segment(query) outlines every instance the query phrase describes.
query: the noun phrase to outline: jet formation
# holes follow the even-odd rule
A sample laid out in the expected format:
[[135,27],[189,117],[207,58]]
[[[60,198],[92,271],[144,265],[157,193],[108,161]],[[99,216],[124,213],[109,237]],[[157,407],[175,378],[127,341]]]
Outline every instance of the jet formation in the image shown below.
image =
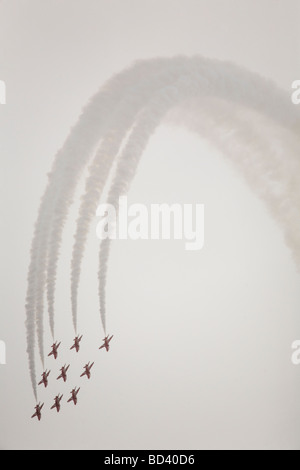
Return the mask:
[[[67,403],[72,403],[76,406],[78,402],[78,395],[81,387],[74,387],[70,393],[71,397],[67,401]],[[65,384],[68,380],[68,375],[67,373],[71,365],[65,365],[60,368],[60,374],[56,380],[62,380]],[[63,394],[57,394],[54,399],[54,403],[50,409],[52,410],[56,409],[57,413],[59,413],[61,409],[61,403],[63,398]],[[53,356],[54,359],[57,360],[59,355],[59,347],[61,346],[61,342],[56,342],[51,346],[51,350],[47,357]],[[90,363],[90,362],[83,367],[84,371],[80,376],[80,378],[85,377],[89,380],[91,379],[91,370],[95,363],[94,362]],[[37,385],[44,385],[44,388],[47,388],[49,384],[49,378],[51,371],[46,370],[41,374],[42,379]],[[35,411],[31,418],[36,418],[41,422],[42,414],[42,410],[45,405],[40,403],[35,406]],[[84,335],[77,336],[74,340],[74,342],[70,349],[71,350],[75,350],[77,354],[80,349],[80,344]],[[113,337],[108,335],[103,339],[103,343],[99,349],[105,348],[108,353],[110,347],[110,343]]]

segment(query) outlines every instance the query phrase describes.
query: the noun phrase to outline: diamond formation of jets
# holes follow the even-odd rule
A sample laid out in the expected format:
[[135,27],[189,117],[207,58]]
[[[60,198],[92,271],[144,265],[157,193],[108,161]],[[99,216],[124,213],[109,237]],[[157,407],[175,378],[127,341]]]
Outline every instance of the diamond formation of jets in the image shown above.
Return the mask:
[[[56,409],[58,414],[61,409],[61,402],[63,398],[64,394],[58,394],[54,399],[54,403],[50,409],[52,410]],[[34,407],[35,411],[31,418],[37,418],[39,422],[42,417],[42,410],[45,404],[40,402]],[[37,385],[44,385],[44,388],[47,388],[49,384],[49,377],[51,372],[46,369],[41,375],[42,379]],[[65,365],[60,368],[60,374],[56,380],[63,380],[63,382],[67,382],[67,373],[71,365]],[[67,400],[67,404],[73,402],[76,406],[78,402],[77,397],[81,387],[75,387],[71,392],[71,397]],[[95,363],[94,362],[90,363],[90,362],[84,366],[84,371],[79,377],[87,377],[87,379],[91,379],[91,370]],[[51,351],[48,355],[48,357],[53,356],[56,361],[58,357],[58,350],[62,343],[56,341],[51,347]],[[74,343],[70,349],[70,350],[74,350],[78,353],[80,349],[80,344],[84,335],[79,335],[74,339]],[[107,335],[103,340],[103,344],[99,349],[105,348],[108,353],[110,346],[110,342],[114,336]]]

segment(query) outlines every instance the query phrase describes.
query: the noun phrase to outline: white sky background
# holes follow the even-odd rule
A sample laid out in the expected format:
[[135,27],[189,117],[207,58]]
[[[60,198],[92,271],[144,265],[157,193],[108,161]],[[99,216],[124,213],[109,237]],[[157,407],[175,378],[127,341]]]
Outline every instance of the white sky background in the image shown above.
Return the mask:
[[[206,205],[206,248],[197,254],[185,252],[183,242],[115,242],[112,248],[108,282],[108,330],[115,336],[110,353],[96,351],[103,337],[98,310],[97,285],[98,240],[92,230],[84,263],[79,302],[79,328],[85,336],[80,356],[66,352],[74,336],[71,324],[69,270],[77,204],[73,208],[64,236],[57,288],[57,335],[65,348],[58,364],[47,362],[54,378],[64,361],[71,361],[70,382],[59,388],[53,379],[48,392],[39,394],[47,408],[40,423],[30,420],[34,403],[27,365],[24,304],[30,244],[39,204],[55,154],[61,146],[85,103],[106,80],[138,59],[185,54],[227,59],[272,79],[285,89],[290,91],[291,81],[300,78],[299,45],[299,2],[290,0],[169,0],[111,0],[2,1],[0,5],[0,78],[7,84],[7,105],[0,107],[1,151],[1,299],[0,338],[7,344],[7,366],[0,366],[0,449],[7,449],[230,448],[300,448],[299,369],[291,364],[291,343],[300,337],[300,279],[279,229],[269,216],[264,206],[248,188],[223,155],[193,134],[163,126],[150,142],[129,195],[131,202],[198,202]],[[60,391],[66,396],[74,385],[82,386],[77,409],[64,403],[61,415],[49,411],[54,396]],[[96,360],[91,383],[76,379],[87,360]],[[52,342],[46,331],[46,346]]]

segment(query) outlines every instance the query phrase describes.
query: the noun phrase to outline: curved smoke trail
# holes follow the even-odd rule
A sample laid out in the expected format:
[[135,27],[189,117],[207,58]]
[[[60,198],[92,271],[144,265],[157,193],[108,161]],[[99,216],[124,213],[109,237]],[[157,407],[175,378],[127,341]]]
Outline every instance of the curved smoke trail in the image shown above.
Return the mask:
[[[32,252],[32,267],[37,264],[42,267],[40,272],[44,269],[49,247],[49,228],[53,222],[59,226],[58,230],[52,228],[51,234],[53,243],[55,246],[55,236],[59,237],[61,230],[60,225],[68,210],[76,183],[80,178],[82,170],[88,162],[90,157],[106,129],[113,125],[113,120],[118,114],[121,101],[127,97],[131,90],[136,89],[132,70],[126,70],[111,80],[93,97],[83,111],[78,123],[72,130],[67,141],[57,156],[53,171],[49,175],[49,184],[42,201],[36,226],[35,240]],[[152,69],[157,68],[162,61],[158,59],[156,63],[150,64],[143,62],[138,63],[135,67],[136,76],[145,84],[150,81],[153,74]],[[42,246],[42,252],[38,258],[36,248],[38,243]],[[43,294],[44,284],[36,291],[39,296]],[[51,319],[51,328],[54,332],[53,318]],[[47,221],[46,228],[43,222],[43,217]],[[45,234],[41,244],[41,233]],[[70,189],[70,180],[74,185]],[[35,280],[41,278],[35,274]],[[30,287],[34,288],[31,282]]]
[[[179,113],[173,114],[172,121],[182,125],[198,134],[203,135],[226,155],[238,169],[254,192],[266,203],[270,212],[277,222],[283,227],[286,243],[290,249],[296,264],[300,270],[300,240],[295,225],[300,213],[300,194],[299,177],[300,171],[299,148],[300,144],[298,136],[260,116],[256,115],[247,116],[244,110],[234,108],[225,103],[217,103],[209,102],[204,108],[201,117],[194,103],[190,104]],[[231,121],[236,120],[238,126],[235,125],[233,129],[228,118],[229,114]]]
[[[173,80],[182,73],[182,66],[189,59],[181,58],[175,58],[170,65],[160,58],[149,62],[138,62],[134,67],[123,74],[117,84],[119,88],[115,98],[117,109],[113,108],[112,119],[107,119],[106,128],[113,132],[122,127],[124,132],[128,126],[127,120],[134,122],[134,115],[146,104],[148,97],[159,87],[161,82]],[[56,274],[63,229],[71,202],[69,193],[73,194],[80,175],[77,170],[75,178],[69,178],[63,193],[56,200],[56,212],[52,224],[52,232],[49,244],[49,260],[47,270],[47,288],[48,308],[51,328],[54,332],[54,309]],[[82,256],[82,249],[86,236],[83,226],[79,227],[79,223],[87,224],[81,208],[73,252],[72,269],[72,299],[73,319],[75,330],[77,329],[77,285],[79,281],[79,275]],[[109,173],[116,154],[118,145],[110,140],[110,135],[96,156],[91,169],[99,174]],[[101,158],[104,150],[113,152],[102,160]],[[89,195],[88,193],[83,204],[87,210]],[[107,149],[106,146],[108,141],[113,148]],[[91,181],[95,181],[95,175],[91,174]],[[99,106],[98,113],[103,113],[103,109]],[[95,190],[99,193],[99,188]]]
[[[69,136],[61,150],[57,154],[54,162],[52,171],[49,175],[49,181],[41,202],[35,227],[31,250],[30,262],[27,279],[28,283],[25,306],[26,314],[27,349],[31,381],[35,397],[37,396],[35,365],[35,331],[37,326],[41,360],[44,361],[43,342],[43,304],[47,264],[49,257],[50,228],[54,221],[64,221],[75,185],[74,181],[78,180],[84,167],[105,129],[109,127],[110,119],[117,111],[118,105],[124,94],[134,87],[135,78],[130,70],[125,70],[109,81],[90,101],[84,109],[78,122],[71,131]],[[152,70],[156,69],[163,61],[159,59],[151,64],[144,62],[136,63],[135,70],[141,81],[151,80]],[[52,244],[57,236],[59,244],[62,228],[58,227],[57,233],[52,228]],[[50,307],[50,325],[53,338],[54,336],[54,314]],[[62,199],[65,203],[60,207]],[[72,188],[70,188],[70,179],[72,183]],[[72,180],[70,176],[70,171],[72,175]]]
[[[51,330],[54,337],[54,305],[55,283],[62,233],[74,192],[83,170],[102,139],[102,144],[91,168],[90,182],[94,189],[98,181],[93,175],[94,167],[100,177],[100,189],[94,193],[92,187],[87,189],[87,200],[91,196],[94,202],[100,196],[103,183],[131,127],[127,145],[122,155],[110,195],[112,201],[118,192],[126,191],[134,174],[137,163],[148,140],[169,109],[174,106],[182,106],[187,99],[197,97],[204,100],[208,97],[235,103],[243,108],[252,109],[268,118],[278,126],[296,133],[299,129],[299,113],[284,93],[264,79],[231,64],[197,57],[189,59],[180,57],[172,59],[160,59],[140,63],[122,73],[110,81],[90,102],[62,149],[57,155],[47,189],[41,203],[31,251],[31,260],[28,275],[28,288],[26,302],[26,317],[28,352],[32,384],[36,395],[34,351],[35,347],[35,329],[37,325],[40,351],[43,360],[43,301],[46,282]],[[87,215],[81,210],[79,217],[72,262],[72,288],[73,314],[75,329],[77,324],[77,294],[81,263],[89,220],[91,213]],[[102,322],[105,330],[105,294],[106,270],[110,244],[105,241],[101,248],[101,265],[99,275],[100,285]],[[118,112],[126,114],[125,104],[127,96],[134,96],[136,89],[140,94],[136,111],[136,117],[132,116],[126,123],[118,119]],[[148,101],[155,103],[153,96],[161,96],[166,89],[171,90],[172,99],[168,102],[164,111],[158,111],[163,104],[159,101],[156,107],[147,107]],[[297,233],[290,229],[290,241],[297,247]],[[112,154],[102,159],[105,149],[110,148]],[[292,224],[290,214],[285,221],[286,225]],[[131,113],[132,101],[128,106],[128,113]],[[84,228],[79,228],[81,223],[87,224]],[[127,168],[127,163],[131,162],[132,166]],[[233,133],[232,140],[237,137]],[[299,147],[296,140],[295,148]],[[122,140],[122,128],[124,133]]]
[[[180,57],[173,59],[170,64],[160,59],[151,61],[152,68],[148,68],[147,75],[143,77],[138,72],[136,65],[132,70],[135,82],[135,86],[126,93],[119,107],[116,119],[107,135],[104,139],[99,150],[96,154],[89,171],[89,176],[86,182],[86,190],[79,212],[75,237],[71,266],[71,294],[72,314],[75,331],[77,331],[77,306],[78,290],[82,261],[84,253],[85,245],[91,222],[95,214],[108,175],[123,143],[133,126],[140,113],[147,105],[151,98],[161,87],[161,83],[167,84],[172,83],[180,77],[189,59]],[[54,283],[50,281],[53,287]],[[138,67],[142,66],[138,63]]]
[[[275,192],[272,181],[268,180],[274,171],[274,166],[277,166],[277,171],[273,176],[278,176],[276,182],[282,184],[282,179],[285,175],[285,165],[282,154],[279,160],[280,167],[275,162],[264,155],[265,145],[261,148],[257,147],[256,152],[261,158],[269,172],[268,177],[264,179],[260,160],[256,161],[259,171],[255,172],[255,167],[251,161],[251,173],[255,180],[254,188],[267,203],[272,214],[284,227],[286,241],[294,253],[296,262],[300,261],[300,247],[299,238],[294,236],[295,231],[290,222],[299,214],[299,192],[293,207],[290,203],[292,198],[286,198],[283,186],[280,193],[278,185]],[[144,122],[139,122],[133,131],[126,148],[121,156],[117,171],[107,202],[117,210],[119,198],[127,192],[136,172],[139,161],[146,146],[151,136],[159,125],[163,115],[167,113],[168,109],[164,110],[161,116],[159,110],[163,99],[163,92],[154,109],[149,111]],[[276,106],[280,95],[282,107],[286,109],[287,97],[284,105],[282,99],[282,95],[274,85],[262,81],[257,89],[261,92],[251,104],[242,89],[237,92],[225,86],[226,92],[234,92],[234,101],[240,105],[246,103],[249,108],[258,111],[262,111],[267,118],[274,119],[275,123],[278,121],[294,131],[298,127],[293,116],[288,125],[282,122],[282,113],[279,117],[271,115],[274,108],[273,94],[277,97]],[[109,237],[101,242],[99,261],[99,296],[101,320],[106,335],[106,291],[108,262],[111,242]],[[197,84],[189,77],[184,76],[180,82],[173,85],[178,92],[173,95],[177,97],[169,106],[179,106],[178,99],[189,95],[188,89],[192,88],[194,97],[198,96]],[[202,125],[200,134],[205,137],[213,140],[209,127]],[[238,165],[243,171],[247,180],[248,163],[243,169],[240,161]],[[261,100],[262,91],[269,96],[266,102]],[[227,120],[231,125],[232,132],[233,115],[227,115]],[[219,90],[219,98],[224,100],[225,96]],[[219,139],[218,143],[224,153],[225,149]],[[254,87],[253,77],[251,77],[250,84]],[[288,172],[287,176],[290,180],[292,172]],[[244,134],[244,138],[249,139],[249,134]],[[227,152],[232,153],[232,144]],[[213,137],[217,138],[220,129]],[[256,134],[256,147],[259,142]],[[237,132],[234,136],[237,142]],[[274,152],[268,154],[274,157]],[[199,93],[204,93],[202,88]],[[255,82],[257,87],[257,76]],[[231,131],[231,141],[233,136]],[[274,138],[277,133],[273,133]],[[212,110],[207,113],[211,114]],[[299,141],[294,143],[299,144]]]
[[161,80],[172,80],[178,71],[163,71],[158,71],[154,76],[148,75],[146,80],[136,85],[125,97],[119,107],[118,113],[112,128],[104,138],[98,151],[89,169],[89,176],[87,179],[85,193],[79,211],[71,264],[71,294],[72,314],[75,331],[77,331],[77,301],[82,259],[84,254],[85,245],[91,222],[95,214],[104,187],[112,167],[114,161],[127,135],[130,131],[139,114],[156,89]]
[[[120,158],[117,169],[117,174],[111,187],[107,203],[117,209],[120,196],[128,191],[130,183],[134,177],[136,169],[145,148],[151,136],[159,125],[163,117],[169,109],[175,98],[179,94],[175,87],[169,87],[160,92],[151,103],[147,110],[143,112],[137,123],[132,131],[125,148]],[[99,288],[100,310],[101,319],[103,328],[106,336],[106,288],[105,290],[106,282],[107,264],[109,255],[110,239],[106,238],[101,244],[99,259],[100,265],[98,277],[99,277]]]

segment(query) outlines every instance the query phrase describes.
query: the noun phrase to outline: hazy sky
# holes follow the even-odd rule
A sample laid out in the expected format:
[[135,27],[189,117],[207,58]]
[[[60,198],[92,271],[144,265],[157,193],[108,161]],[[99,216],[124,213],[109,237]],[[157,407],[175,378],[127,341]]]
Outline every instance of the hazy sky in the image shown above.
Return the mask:
[[[0,77],[7,85],[7,105],[0,105],[1,153],[1,296],[0,337],[7,345],[7,366],[0,365],[0,449],[129,449],[300,448],[299,399],[300,369],[291,364],[291,343],[300,337],[300,279],[280,229],[269,215],[263,203],[254,195],[227,160],[213,146],[184,130],[162,126],[150,141],[129,195],[130,201],[142,203],[161,202],[204,203],[206,208],[206,247],[198,254],[186,252],[182,242],[113,242],[108,275],[108,331],[115,335],[110,353],[98,350],[102,337],[97,294],[98,241],[94,230],[90,232],[79,294],[79,329],[84,335],[80,356],[68,351],[74,337],[70,306],[70,261],[78,204],[76,200],[65,230],[59,268],[56,306],[58,339],[62,341],[62,354],[57,364],[50,360],[45,364],[52,370],[49,391],[39,393],[46,409],[41,423],[30,419],[34,404],[27,363],[24,308],[30,245],[39,204],[55,154],[61,146],[87,100],[113,75],[137,60],[165,56],[201,54],[208,57],[230,60],[274,81],[289,91],[293,80],[300,79],[299,1],[290,0],[18,0],[3,0],[0,4]],[[78,408],[64,402],[61,415],[49,410],[55,395],[60,392],[66,397],[75,385],[81,386]],[[69,383],[60,387],[55,379],[64,362],[71,362]],[[84,363],[95,360],[94,375],[90,383],[78,378]],[[46,346],[52,344],[46,321]]]

